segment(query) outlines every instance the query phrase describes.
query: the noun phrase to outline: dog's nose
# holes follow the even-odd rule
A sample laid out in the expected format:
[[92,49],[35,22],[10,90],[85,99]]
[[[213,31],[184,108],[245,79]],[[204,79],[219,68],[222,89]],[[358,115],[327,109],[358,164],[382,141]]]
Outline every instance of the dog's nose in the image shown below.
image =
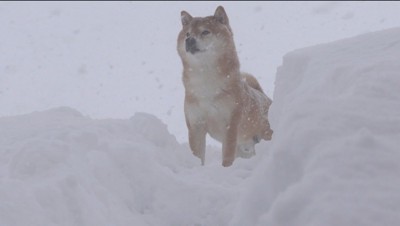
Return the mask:
[[191,52],[192,54],[196,52],[198,50],[196,46],[196,39],[195,39],[191,37],[190,37],[186,39],[185,42],[186,46],[186,50],[187,52]]

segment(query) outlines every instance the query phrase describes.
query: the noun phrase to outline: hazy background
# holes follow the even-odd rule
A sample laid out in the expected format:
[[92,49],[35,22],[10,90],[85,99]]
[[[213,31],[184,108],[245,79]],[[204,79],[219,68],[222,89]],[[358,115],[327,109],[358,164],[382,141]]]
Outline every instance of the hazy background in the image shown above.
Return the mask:
[[179,141],[186,141],[186,127],[184,122],[183,107],[184,90],[181,81],[181,63],[176,50],[176,37],[181,28],[180,11],[185,10],[193,16],[205,16],[212,15],[218,5],[223,5],[229,17],[243,71],[250,72],[256,76],[269,96],[273,97],[275,74],[284,54],[292,50],[320,43],[324,43],[369,32],[400,26],[400,2],[247,2],[0,2],[0,116],[22,114],[59,106],[69,106],[93,118],[129,118],[136,112],[148,112],[162,119]]

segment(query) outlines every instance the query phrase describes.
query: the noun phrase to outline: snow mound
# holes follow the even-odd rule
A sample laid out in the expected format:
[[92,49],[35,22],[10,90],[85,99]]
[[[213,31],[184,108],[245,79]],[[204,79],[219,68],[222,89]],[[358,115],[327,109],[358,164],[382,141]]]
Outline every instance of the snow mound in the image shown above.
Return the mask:
[[[155,185],[164,183],[168,186],[171,174],[179,162],[184,165],[185,152],[168,131],[163,123],[153,116],[142,113],[136,115],[129,120],[92,120],[71,109],[63,107],[43,112],[37,112],[21,116],[1,118],[0,123],[1,154],[0,195],[2,201],[0,205],[0,225],[150,225],[142,215],[152,208],[154,195],[164,188]],[[150,133],[151,129],[158,138],[156,141]],[[157,162],[153,159],[164,159]]]
[[232,216],[231,211],[238,200],[231,198],[237,196],[245,181],[250,175],[257,159],[248,161],[238,160],[237,168],[231,171],[221,167],[220,151],[208,150],[208,165],[201,167],[200,160],[194,157],[186,145],[179,144],[173,135],[168,132],[167,126],[156,117],[145,113],[136,113],[130,120],[114,119],[94,120],[81,114],[75,110],[63,107],[46,111],[17,116],[0,118],[0,225],[15,226],[71,225],[80,226],[94,225],[98,226],[157,225],[185,226],[190,225],[226,225]]
[[271,154],[259,167],[252,178],[252,182],[236,209],[236,213],[231,225],[312,226],[396,225],[400,224],[400,103],[400,27],[379,32],[371,33],[344,40],[294,51],[284,56],[282,67],[278,67],[274,100],[270,112],[271,125],[274,131],[271,147]]

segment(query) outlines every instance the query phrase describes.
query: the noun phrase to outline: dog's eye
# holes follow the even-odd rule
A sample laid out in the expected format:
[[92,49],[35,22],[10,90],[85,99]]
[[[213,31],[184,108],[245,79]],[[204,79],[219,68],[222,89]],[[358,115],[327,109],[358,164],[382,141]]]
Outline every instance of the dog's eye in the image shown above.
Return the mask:
[[202,36],[206,36],[206,35],[210,34],[210,31],[206,30],[204,30],[201,34]]
[[190,35],[190,33],[186,33],[186,37],[189,37]]

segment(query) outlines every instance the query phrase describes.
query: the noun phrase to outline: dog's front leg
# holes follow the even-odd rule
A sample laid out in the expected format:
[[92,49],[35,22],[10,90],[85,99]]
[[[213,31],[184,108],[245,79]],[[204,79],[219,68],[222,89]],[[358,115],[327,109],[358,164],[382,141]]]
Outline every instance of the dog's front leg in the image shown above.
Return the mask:
[[190,147],[194,155],[200,158],[201,160],[201,164],[204,165],[205,161],[205,153],[206,133],[205,124],[203,123],[191,123],[188,127],[188,131],[189,141]]
[[185,97],[184,108],[186,123],[188,130],[189,144],[193,154],[201,159],[201,164],[204,165],[205,161],[205,157],[206,135],[207,132],[205,116],[202,110],[198,106],[197,101],[191,96],[187,94]]
[[237,108],[233,111],[228,124],[226,134],[224,141],[222,145],[223,159],[222,165],[225,167],[231,166],[235,158],[235,154],[237,145],[237,140],[238,126],[240,118],[240,107],[235,107]]

